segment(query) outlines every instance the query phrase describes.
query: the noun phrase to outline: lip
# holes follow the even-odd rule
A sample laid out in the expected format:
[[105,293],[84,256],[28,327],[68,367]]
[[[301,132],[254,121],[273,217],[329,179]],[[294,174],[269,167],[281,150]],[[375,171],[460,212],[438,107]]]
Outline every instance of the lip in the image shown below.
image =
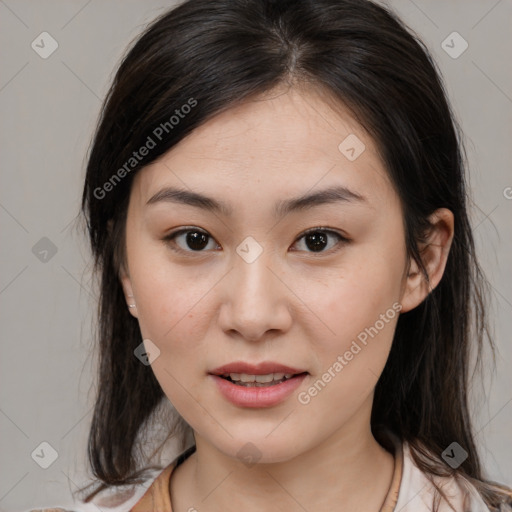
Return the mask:
[[[209,377],[216,383],[217,388],[224,397],[233,404],[240,407],[255,408],[261,408],[274,406],[286,400],[300,385],[309,373],[306,371],[273,362],[264,362],[255,365],[243,362],[234,362],[217,368],[209,373]],[[243,373],[251,375],[263,375],[271,373],[283,373],[293,374],[294,376],[287,380],[279,384],[259,387],[249,387],[238,385],[220,376],[230,373]]]
[[306,373],[306,370],[294,368],[275,362],[262,362],[258,364],[252,364],[241,361],[226,364],[211,371],[210,374],[219,376],[231,373],[242,373],[250,375],[263,375],[273,373],[298,374]]

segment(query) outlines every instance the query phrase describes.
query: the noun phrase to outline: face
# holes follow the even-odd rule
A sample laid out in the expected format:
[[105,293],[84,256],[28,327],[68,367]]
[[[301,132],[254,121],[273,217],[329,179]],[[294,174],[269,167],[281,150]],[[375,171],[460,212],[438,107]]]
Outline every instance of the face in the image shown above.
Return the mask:
[[[137,318],[149,353],[155,345],[160,353],[150,365],[167,397],[199,437],[232,458],[254,449],[261,462],[282,462],[311,449],[344,430],[368,427],[373,391],[387,359],[400,309],[406,297],[407,262],[401,205],[371,138],[342,107],[334,112],[318,95],[294,90],[260,98],[220,114],[197,129],[156,162],[137,173],[132,186],[126,226],[126,267],[121,276],[131,313]],[[218,373],[230,374],[231,380],[274,380],[268,383],[233,383]],[[176,190],[205,196],[211,200],[194,200]],[[244,363],[226,368],[231,363]]]

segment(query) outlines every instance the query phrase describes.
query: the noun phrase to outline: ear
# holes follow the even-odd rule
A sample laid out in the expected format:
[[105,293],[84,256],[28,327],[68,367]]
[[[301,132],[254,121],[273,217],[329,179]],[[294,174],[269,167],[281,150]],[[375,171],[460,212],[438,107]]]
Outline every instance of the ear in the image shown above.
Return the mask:
[[128,308],[133,317],[138,318],[137,308],[130,278],[128,273],[122,264],[120,272],[120,279],[123,289]]
[[453,213],[444,207],[435,211],[429,218],[431,224],[426,241],[419,246],[421,258],[428,274],[430,283],[427,282],[416,261],[411,259],[403,289],[401,302],[402,306],[401,312],[406,312],[411,310],[418,306],[439,283],[443,275],[448,257],[454,234],[454,220]]
[[[119,278],[122,286],[127,306],[131,314],[136,318],[138,318],[138,314],[130,277],[126,267],[124,260],[120,265]],[[114,228],[114,222],[111,218],[107,222],[107,229],[110,237],[112,235]]]

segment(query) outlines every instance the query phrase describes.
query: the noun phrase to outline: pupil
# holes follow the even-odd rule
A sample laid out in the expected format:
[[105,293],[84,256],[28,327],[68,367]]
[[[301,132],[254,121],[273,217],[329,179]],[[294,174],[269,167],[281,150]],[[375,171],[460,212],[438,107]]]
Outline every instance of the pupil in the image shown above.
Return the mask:
[[203,233],[197,232],[189,232],[187,235],[187,243],[190,248],[194,250],[200,250],[204,248],[207,244],[207,235]]
[[[319,232],[315,232],[317,233],[310,234],[306,236],[306,244],[308,248],[314,251],[318,251],[323,249],[326,244],[326,237],[325,233]],[[312,241],[312,244],[308,243],[308,241]]]

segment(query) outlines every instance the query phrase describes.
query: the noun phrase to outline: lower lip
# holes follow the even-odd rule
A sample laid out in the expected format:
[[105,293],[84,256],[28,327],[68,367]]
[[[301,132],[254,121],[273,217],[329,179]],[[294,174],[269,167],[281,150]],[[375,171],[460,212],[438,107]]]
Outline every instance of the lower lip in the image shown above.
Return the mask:
[[280,403],[290,396],[300,385],[308,373],[304,373],[293,377],[279,384],[272,385],[267,387],[248,387],[235,384],[228,380],[216,375],[210,375],[215,381],[219,390],[225,398],[235,405],[243,407],[258,408],[274,406]]

